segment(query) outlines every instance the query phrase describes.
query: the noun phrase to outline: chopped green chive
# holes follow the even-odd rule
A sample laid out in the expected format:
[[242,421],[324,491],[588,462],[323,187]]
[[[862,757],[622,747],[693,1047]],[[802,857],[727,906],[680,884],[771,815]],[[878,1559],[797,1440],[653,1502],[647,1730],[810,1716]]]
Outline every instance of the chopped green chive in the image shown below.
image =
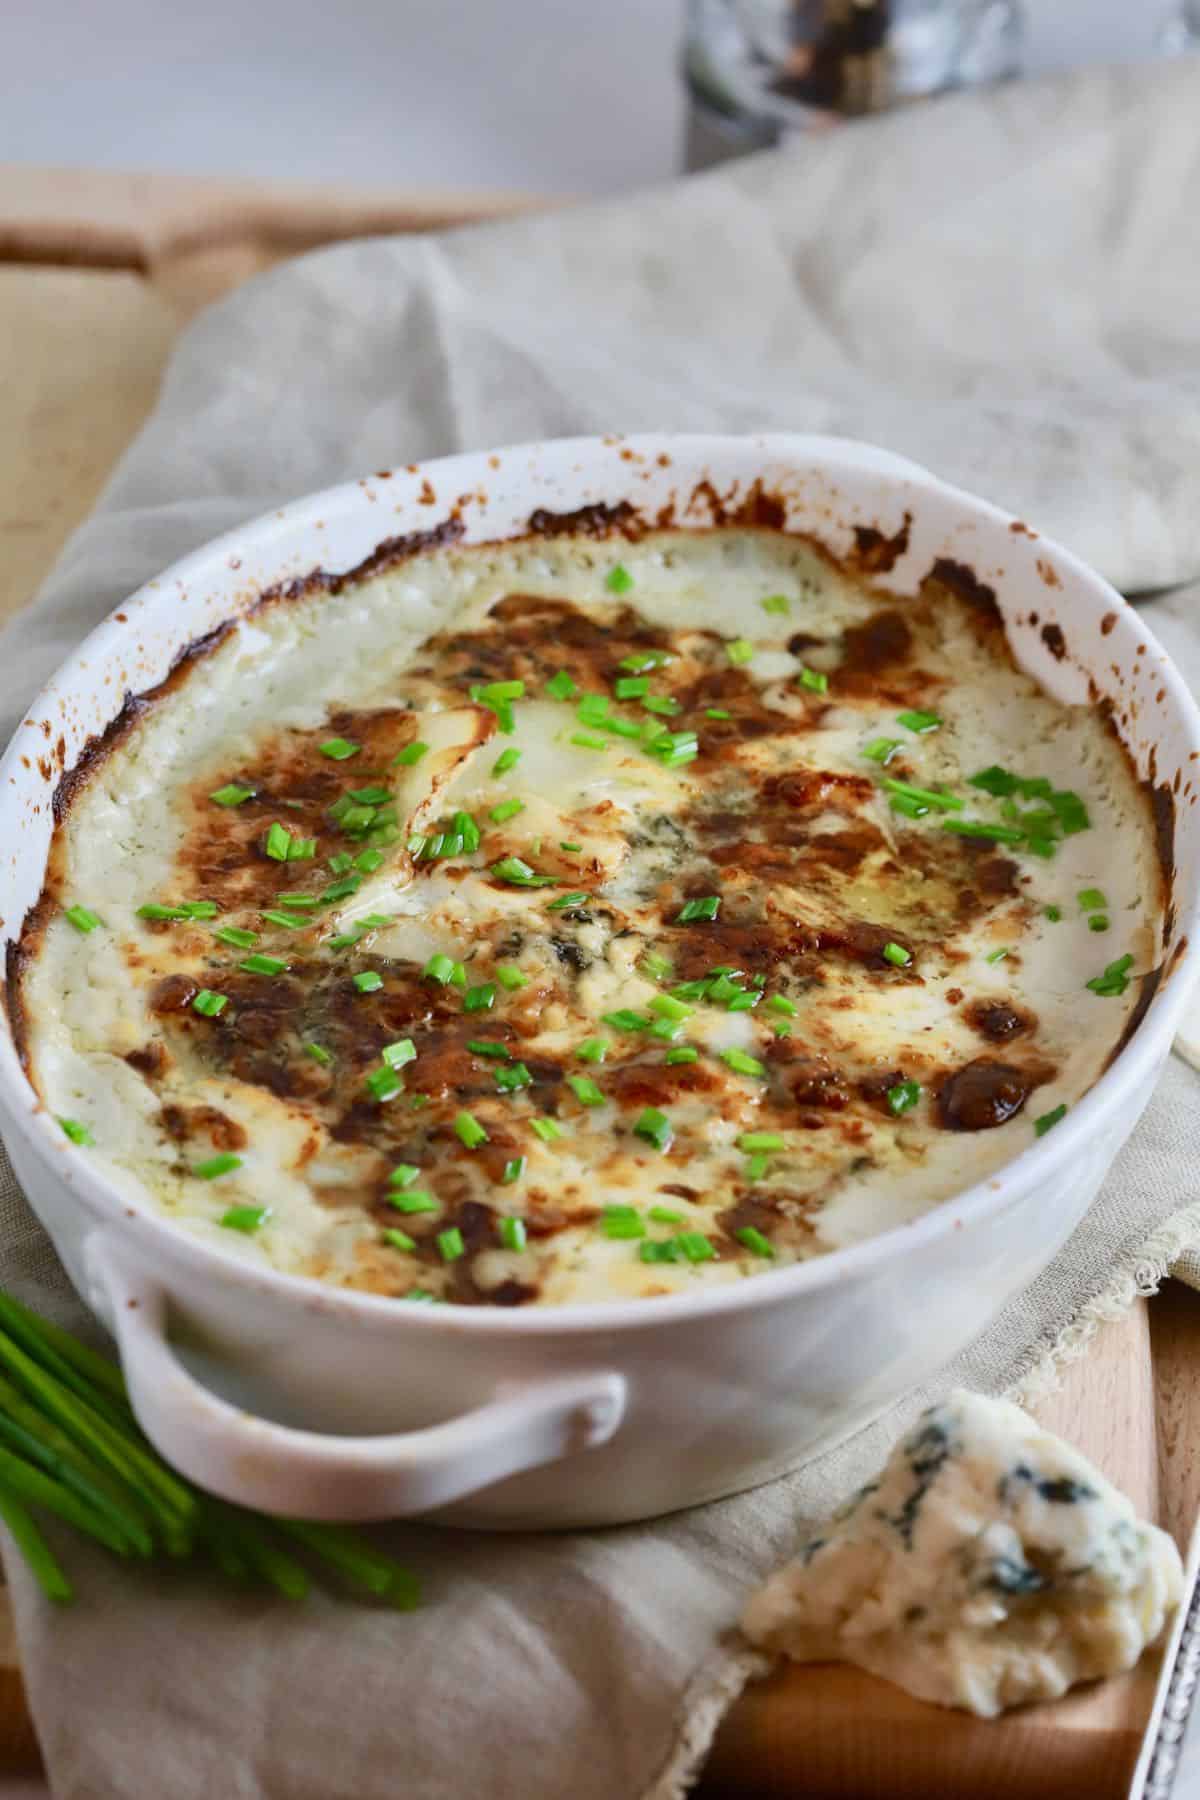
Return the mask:
[[320,753],[329,759],[337,761],[345,760],[359,753],[361,746],[341,736],[336,736],[324,742],[319,746]]
[[747,664],[753,657],[756,649],[751,641],[740,637],[727,642],[725,647],[730,664],[737,666]]
[[1068,1109],[1065,1103],[1037,1118],[1034,1122],[1035,1134],[1040,1137],[1053,1128],[1066,1114]]
[[416,1249],[416,1242],[410,1235],[395,1228],[384,1228],[381,1233],[381,1238],[383,1242],[401,1252],[411,1252]]
[[639,1246],[639,1257],[642,1262],[648,1264],[676,1263],[679,1259],[679,1252],[674,1240],[653,1240],[643,1239]]
[[191,1172],[196,1177],[206,1180],[213,1180],[242,1167],[242,1158],[229,1152],[222,1152],[198,1164],[194,1165]]
[[788,1017],[796,1016],[798,1009],[795,1003],[787,997],[781,994],[774,994],[766,1001],[767,1009]]
[[767,1073],[766,1067],[762,1062],[740,1049],[734,1048],[720,1053],[721,1059],[733,1072],[750,1076],[765,1077]]
[[210,800],[223,807],[236,807],[254,796],[255,790],[230,782],[209,795]]
[[394,1187],[405,1188],[410,1187],[420,1173],[419,1166],[405,1163],[401,1163],[392,1168],[388,1177],[389,1181]]
[[560,670],[546,682],[546,693],[556,700],[569,701],[578,695],[579,689],[577,684],[566,670]]
[[1077,895],[1077,900],[1080,907],[1084,912],[1102,911],[1106,909],[1109,903],[1101,890],[1091,887],[1080,891]]
[[746,1153],[782,1151],[785,1147],[785,1139],[781,1133],[765,1131],[743,1133],[736,1139],[738,1149]]
[[309,925],[310,921],[304,918],[293,915],[281,910],[272,909],[263,912],[262,918],[266,921],[281,927],[291,929],[300,929]]
[[646,1016],[626,1007],[602,1015],[603,1022],[620,1031],[639,1031],[647,1028],[649,1021]]
[[695,1046],[683,1045],[670,1049],[665,1058],[665,1063],[670,1066],[689,1064],[698,1061],[699,1053]]
[[690,923],[698,921],[710,921],[717,918],[720,907],[720,898],[716,896],[709,896],[687,901],[676,916],[676,923]]
[[686,1215],[674,1208],[656,1204],[649,1209],[649,1218],[653,1221],[659,1223],[674,1224],[681,1223]]
[[760,1152],[748,1157],[745,1171],[747,1180],[754,1182],[759,1181],[765,1177],[769,1164],[769,1158],[766,1153]]
[[553,1119],[546,1117],[529,1120],[529,1127],[541,1141],[548,1144],[559,1139],[564,1135],[562,1127]]
[[604,727],[610,712],[610,702],[606,695],[595,693],[582,695],[576,710],[576,715],[580,723],[587,726]]
[[649,690],[649,677],[644,675],[637,676],[619,676],[615,683],[615,694],[617,699],[636,699],[647,695]]
[[287,861],[292,838],[289,829],[277,822],[273,822],[269,828],[264,846],[267,856],[277,861]]
[[575,1053],[578,1059],[590,1063],[602,1063],[605,1059],[609,1046],[606,1040],[599,1038],[589,1038],[579,1045]]
[[1010,843],[1020,843],[1026,835],[1021,830],[1001,825],[996,825],[980,820],[966,820],[958,818],[946,818],[941,821],[942,830],[963,836]]
[[70,1141],[79,1146],[93,1146],[96,1140],[90,1128],[81,1122],[65,1117],[59,1116],[57,1121],[63,1131]]
[[606,1238],[613,1240],[633,1240],[645,1237],[645,1223],[633,1207],[612,1205],[605,1208],[600,1221],[602,1230]]
[[489,1040],[468,1040],[466,1047],[469,1052],[475,1055],[503,1061],[510,1060],[510,1053],[506,1045],[500,1042]]
[[892,778],[885,777],[881,785],[889,794],[910,800],[924,807],[944,811],[960,811],[964,804],[961,799],[937,790],[923,788]]
[[978,788],[998,798],[1009,797],[1019,789],[1020,781],[1016,775],[996,765],[991,765],[968,778],[970,785]]
[[372,873],[382,865],[385,859],[383,853],[373,848],[369,848],[359,854],[354,860],[354,866],[364,874]]
[[1005,946],[997,949],[986,956],[985,961],[989,964],[995,965],[1004,960],[1012,953],[1010,947]]
[[211,1017],[219,1016],[228,1004],[228,996],[203,987],[195,996],[192,1002],[193,1009],[202,1016]]
[[1070,791],[1052,791],[1048,797],[1051,806],[1058,818],[1059,824],[1064,836],[1072,835],[1089,828],[1090,820],[1086,807],[1080,796]]
[[314,1042],[309,1041],[304,1044],[304,1052],[308,1057],[322,1066],[329,1066],[334,1061],[330,1052],[322,1046]]
[[65,916],[71,925],[83,935],[87,935],[102,924],[102,920],[90,909],[80,904],[76,904],[65,910]]
[[527,1240],[525,1220],[514,1217],[504,1217],[500,1219],[498,1229],[501,1242],[504,1247],[512,1251],[519,1252],[525,1250]]
[[419,1215],[439,1211],[439,1202],[429,1193],[424,1191],[410,1190],[405,1192],[392,1192],[387,1197],[389,1204],[404,1215]]
[[488,1011],[494,1006],[497,991],[495,984],[490,983],[479,984],[468,989],[463,998],[463,1008],[465,1012]]
[[375,1100],[380,1103],[384,1103],[396,1097],[404,1091],[404,1084],[397,1072],[392,1068],[385,1065],[383,1067],[373,1070],[365,1076],[365,1085]]
[[573,892],[558,897],[548,904],[547,910],[562,911],[574,909],[584,904],[592,897],[585,893],[579,892]]
[[639,968],[652,980],[664,980],[669,976],[673,967],[671,960],[661,952],[652,949],[646,951],[640,960]]
[[1105,997],[1120,996],[1126,991],[1129,981],[1129,973],[1134,961],[1132,954],[1126,955],[1107,965],[1102,974],[1090,980],[1085,984],[1088,990]]
[[579,853],[582,849],[582,845],[578,843],[562,840],[559,844],[559,848],[565,852],[570,853]]
[[377,970],[366,970],[353,975],[353,985],[359,993],[364,994],[378,991],[384,986],[382,976]]
[[731,720],[732,714],[728,709],[715,707],[710,707],[705,709],[705,717],[718,720]]
[[1106,932],[1110,927],[1110,921],[1106,914],[1093,913],[1087,917],[1088,928],[1093,932]]
[[497,1091],[503,1093],[515,1092],[532,1085],[532,1073],[523,1062],[513,1061],[505,1064],[495,1070],[495,1080]]
[[659,1151],[664,1153],[669,1150],[674,1138],[674,1129],[669,1119],[661,1110],[651,1107],[646,1107],[633,1126],[634,1133]]
[[882,948],[881,954],[886,961],[896,967],[907,967],[912,961],[912,955],[910,951],[893,941],[889,941]]
[[393,760],[393,766],[407,767],[416,765],[427,753],[429,749],[429,745],[423,741],[417,740],[402,749]]
[[1046,906],[1043,910],[1045,918],[1051,922],[1060,922],[1063,916],[1060,908],[1056,905],[1051,904]]
[[656,758],[667,769],[679,767],[695,759],[699,752],[699,744],[693,732],[671,732],[663,731],[644,744],[646,753]]
[[[353,866],[353,858],[348,852],[338,852],[329,859],[328,866],[332,873],[340,876],[346,874]],[[328,898],[328,894],[321,896],[322,900]]]
[[250,1235],[257,1231],[269,1216],[271,1209],[265,1205],[238,1205],[226,1210],[219,1222],[222,1227],[235,1230]]
[[751,1226],[740,1228],[734,1233],[737,1241],[757,1256],[765,1258],[773,1258],[775,1254],[774,1250],[768,1239],[757,1229]]
[[350,897],[356,893],[361,885],[361,878],[358,874],[348,875],[331,884],[325,889],[320,897],[323,902],[332,903],[342,899]]
[[679,1021],[692,1016],[695,1010],[693,1006],[675,996],[667,994],[658,994],[650,1001],[650,1010],[659,1016],[670,1020]]
[[350,801],[356,804],[376,807],[387,803],[391,798],[391,790],[385,787],[377,785],[372,785],[347,791]]
[[863,747],[862,755],[867,759],[885,766],[897,750],[901,748],[901,740],[878,736]]
[[531,978],[515,966],[506,964],[496,966],[495,972],[497,979],[504,988],[509,991],[516,991],[529,984]]
[[[502,1185],[514,1185],[522,1179],[526,1168],[527,1160],[524,1156],[519,1156],[506,1161],[501,1178]],[[524,1236],[520,1245],[509,1246],[515,1248],[524,1248]],[[503,1238],[503,1220],[500,1232]]]
[[517,798],[509,798],[490,809],[489,817],[493,823],[501,824],[514,817],[524,810],[524,802]]
[[224,927],[216,931],[215,936],[217,940],[238,948],[249,948],[257,942],[258,934],[250,930],[233,927]]
[[923,734],[939,728],[943,722],[939,716],[931,712],[919,710],[909,710],[897,715],[897,722],[913,733]]
[[919,1103],[921,1095],[921,1086],[914,1080],[903,1080],[886,1091],[886,1097],[889,1108],[894,1115],[899,1116],[915,1107]]
[[569,741],[574,745],[585,748],[596,750],[602,750],[607,748],[608,739],[593,732],[579,731],[571,734]]
[[655,695],[647,695],[642,702],[643,707],[653,714],[660,716],[674,716],[682,710],[682,703],[677,699],[671,696]]
[[238,966],[242,971],[267,976],[275,976],[286,972],[289,966],[286,959],[260,953],[256,953],[240,962]]
[[417,1053],[413,1042],[409,1037],[386,1044],[380,1051],[381,1060],[391,1069],[398,1069],[415,1060]]
[[697,1232],[680,1233],[674,1241],[679,1250],[689,1262],[696,1263],[716,1259],[717,1251],[705,1235]]
[[521,757],[521,751],[514,747],[508,747],[500,753],[493,766],[492,772],[493,776],[498,777],[504,775],[517,765]]
[[632,652],[621,660],[618,666],[622,669],[636,674],[665,666],[672,660],[672,652],[661,649]]
[[454,960],[441,952],[431,957],[422,970],[423,978],[433,980],[443,985],[451,981],[455,967]]
[[765,613],[773,615],[788,615],[790,611],[790,601],[787,595],[781,594],[774,594],[760,600],[760,606]]
[[492,875],[510,885],[528,887],[554,884],[555,877],[539,875],[521,858],[514,856],[509,856],[502,859],[492,866]]
[[618,562],[609,572],[605,579],[605,586],[608,591],[614,594],[619,595],[626,593],[634,587],[634,579],[626,567]]
[[447,1262],[452,1262],[464,1254],[465,1246],[461,1231],[455,1226],[437,1234],[436,1243],[442,1259]]
[[488,1141],[488,1134],[482,1125],[468,1112],[462,1111],[455,1117],[453,1129],[466,1149],[471,1150]]
[[597,1085],[589,1076],[567,1076],[567,1083],[581,1104],[589,1107],[603,1105],[605,1101],[605,1097]]
[[825,693],[828,689],[828,675],[803,665],[799,672],[798,680],[801,687],[815,693]]

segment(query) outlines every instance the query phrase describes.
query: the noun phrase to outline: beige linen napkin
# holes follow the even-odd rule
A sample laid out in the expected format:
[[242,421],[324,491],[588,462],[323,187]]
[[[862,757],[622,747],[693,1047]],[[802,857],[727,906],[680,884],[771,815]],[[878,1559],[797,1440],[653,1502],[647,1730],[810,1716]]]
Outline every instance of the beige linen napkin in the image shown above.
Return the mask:
[[[38,602],[0,646],[7,718],[101,613],[173,557],[283,498],[381,465],[545,434],[649,427],[822,429],[873,438],[991,495],[1067,541],[1131,590],[1181,584],[1200,575],[1200,386],[1194,299],[1200,288],[1200,65],[1183,63],[960,99],[864,125],[629,201],[420,240],[373,240],[319,254],[260,279],[196,320],[175,355],[159,408]],[[797,1517],[824,1510],[867,1471],[927,1397],[916,1394],[846,1446],[765,1489],[653,1524],[585,1535],[500,1537],[394,1526],[387,1540],[426,1580],[425,1610],[400,1617],[319,1598],[302,1608],[225,1591],[192,1575],[132,1572],[75,1543],[63,1546],[82,1596],[72,1611],[52,1613],[10,1558],[22,1655],[54,1790],[69,1800],[386,1800],[562,1800],[666,1800],[678,1794],[742,1671],[722,1640],[748,1588],[790,1551]],[[1043,1276],[944,1377],[993,1392],[1039,1376],[1052,1346],[1078,1345],[1095,1319],[1150,1287],[1200,1232],[1200,1079],[1176,1059],[1084,1226]],[[0,1173],[0,1278],[16,1293],[82,1320],[7,1169]],[[1176,596],[1146,609],[1196,664],[1188,607]]]

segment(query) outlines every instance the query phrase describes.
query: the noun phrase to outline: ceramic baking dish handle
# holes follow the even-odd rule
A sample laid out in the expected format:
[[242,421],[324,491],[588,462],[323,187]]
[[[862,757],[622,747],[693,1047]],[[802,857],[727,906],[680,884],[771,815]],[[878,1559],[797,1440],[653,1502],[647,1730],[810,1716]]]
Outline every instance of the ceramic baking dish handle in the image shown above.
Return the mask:
[[253,1509],[286,1516],[330,1520],[388,1519],[425,1513],[514,1475],[608,1441],[622,1420],[626,1385],[621,1375],[600,1370],[501,1386],[492,1400],[448,1422],[403,1433],[365,1437],[341,1436],[285,1427],[244,1411],[213,1394],[187,1371],[166,1338],[167,1297],[155,1279],[122,1254],[107,1234],[99,1234],[86,1248],[92,1303],[112,1321],[132,1406],[147,1436],[174,1467],[209,1491]]

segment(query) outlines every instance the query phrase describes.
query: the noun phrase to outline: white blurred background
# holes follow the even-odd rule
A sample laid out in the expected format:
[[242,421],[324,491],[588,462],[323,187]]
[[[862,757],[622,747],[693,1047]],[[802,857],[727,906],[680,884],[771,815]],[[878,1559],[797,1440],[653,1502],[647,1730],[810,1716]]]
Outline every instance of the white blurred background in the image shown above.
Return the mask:
[[[557,194],[611,192],[668,175],[679,168],[684,95],[677,70],[685,0],[203,0],[0,0],[0,160],[381,185],[499,188]],[[1029,71],[1151,54],[1170,0],[1026,0]]]

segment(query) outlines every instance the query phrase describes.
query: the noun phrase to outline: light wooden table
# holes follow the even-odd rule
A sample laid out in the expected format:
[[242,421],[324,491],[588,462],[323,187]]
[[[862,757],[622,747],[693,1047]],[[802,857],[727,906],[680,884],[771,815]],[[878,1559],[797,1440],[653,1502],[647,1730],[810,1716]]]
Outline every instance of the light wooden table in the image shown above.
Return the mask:
[[[464,221],[520,202],[489,203],[478,196],[346,195],[322,190],[268,189],[176,180],[0,169],[0,560],[0,619],[28,602],[72,528],[88,513],[115,461],[150,409],[175,334],[197,307],[284,255],[363,230],[422,229]],[[788,1669],[750,1691],[728,1716],[697,1800],[801,1795],[818,1800],[958,1800],[980,1794],[1012,1800],[1121,1800],[1154,1688],[1149,1662],[1134,1675],[992,1725],[926,1707],[873,1678],[850,1671]],[[1200,1352],[1200,1296],[1173,1283],[1148,1307],[1143,1303],[1099,1334],[1087,1358],[1068,1370],[1061,1392],[1037,1410],[1046,1423],[1066,1434],[1183,1543],[1200,1503],[1200,1402],[1192,1396]],[[0,1772],[29,1768],[37,1759],[5,1611],[0,1603]]]

